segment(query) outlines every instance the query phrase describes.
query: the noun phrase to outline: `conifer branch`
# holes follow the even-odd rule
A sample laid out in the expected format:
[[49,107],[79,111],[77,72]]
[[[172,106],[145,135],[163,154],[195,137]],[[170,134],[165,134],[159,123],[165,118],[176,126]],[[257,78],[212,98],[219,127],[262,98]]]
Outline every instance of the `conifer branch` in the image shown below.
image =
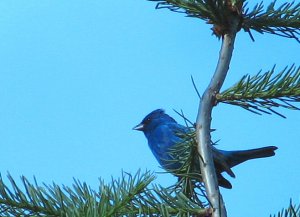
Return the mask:
[[157,2],[156,9],[162,9],[166,8],[174,12],[185,13],[189,17],[193,17],[201,19],[214,26],[212,29],[214,34],[218,37],[222,37],[230,31],[230,20],[229,18],[232,14],[239,18],[240,25],[242,21],[241,11],[244,0],[224,1],[225,0],[201,0],[197,1],[193,0],[148,0],[151,1]]
[[254,30],[260,33],[268,33],[276,35],[294,39],[300,42],[300,3],[295,3],[294,1],[289,3],[288,2],[284,3],[276,8],[275,9],[276,0],[272,1],[264,11],[264,7],[263,2],[257,4],[251,11],[248,7],[247,10],[244,6],[244,16],[243,14],[244,20],[242,26],[245,31],[249,32],[251,37],[250,29]]
[[292,202],[291,200],[289,207],[285,209],[282,209],[279,213],[278,211],[277,215],[271,215],[271,217],[299,217],[300,215],[300,205],[297,206],[292,204]]
[[293,104],[300,101],[300,67],[291,66],[284,69],[278,74],[274,76],[275,67],[269,71],[265,73],[261,74],[261,72],[253,76],[247,75],[245,76],[238,82],[233,86],[219,94],[217,94],[217,102],[221,102],[233,105],[236,105],[248,110],[257,114],[276,114],[282,117],[286,117],[273,109],[279,107],[294,110],[299,110],[299,108]]
[[182,138],[182,142],[180,142],[173,147],[169,150],[169,154],[176,160],[168,160],[170,164],[179,163],[183,166],[177,169],[168,170],[167,172],[174,174],[178,177],[178,181],[175,185],[175,189],[178,193],[182,193],[196,203],[202,208],[207,207],[209,202],[205,192],[204,185],[202,181],[203,180],[201,174],[200,170],[199,157],[201,157],[197,151],[197,147],[196,136],[194,127],[190,127],[191,131],[184,134],[178,134],[178,136]]
[[187,0],[148,0],[151,1],[158,2],[156,6],[156,9],[163,9],[165,8],[170,10],[174,12],[183,13],[187,14],[187,16],[192,17],[196,17],[201,19],[205,21],[212,21],[216,23],[222,22],[222,17],[221,17],[224,12],[225,11],[221,11],[221,10],[224,5],[224,1],[222,0],[216,0],[212,1],[204,0],[199,1]]
[[254,40],[251,31],[252,30],[262,33],[269,33],[288,38],[296,39],[300,43],[300,3],[291,2],[289,3],[284,3],[276,8],[275,9],[276,1],[271,2],[265,9],[263,2],[256,4],[252,10],[250,10],[244,0],[233,0],[229,1],[219,0],[202,0],[198,1],[190,0],[148,0],[151,1],[158,2],[155,9],[168,9],[174,12],[184,13],[189,17],[199,18],[205,21],[209,24],[214,24],[212,29],[215,35],[219,37],[228,32],[229,23],[228,16],[230,14],[235,14],[240,16],[239,26],[238,31],[242,28],[249,33],[252,40]]
[[212,211],[203,208],[192,201],[182,193],[178,192],[173,188],[166,189],[159,186],[154,186],[150,188],[147,186],[154,180],[154,176],[147,171],[144,175],[139,172],[133,176],[124,172],[120,179],[116,180],[112,180],[112,184],[106,184],[102,181],[100,181],[99,191],[92,190],[86,183],[82,183],[76,180],[72,188],[65,186],[60,187],[56,184],[39,186],[35,179],[35,184],[31,184],[25,177],[21,177],[21,187],[18,186],[12,177],[8,175],[10,186],[7,186],[1,176],[0,178],[0,216],[16,216],[31,217],[35,216],[64,217],[70,216],[75,217],[79,217],[128,216],[147,216],[151,215],[160,216],[168,216],[172,215],[183,216],[187,216],[187,214],[201,216],[206,216]]

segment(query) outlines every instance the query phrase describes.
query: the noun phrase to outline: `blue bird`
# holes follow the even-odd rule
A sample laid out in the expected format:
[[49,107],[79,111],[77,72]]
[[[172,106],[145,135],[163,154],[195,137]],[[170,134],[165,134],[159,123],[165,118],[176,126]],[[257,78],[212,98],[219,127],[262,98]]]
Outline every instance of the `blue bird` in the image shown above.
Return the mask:
[[[183,162],[178,159],[178,155],[171,154],[171,152],[177,144],[184,142],[183,135],[191,132],[191,129],[177,123],[173,118],[168,115],[161,109],[156,109],[145,117],[142,122],[133,128],[135,130],[142,131],[145,135],[148,141],[148,144],[153,154],[161,166],[168,171],[180,169],[183,164]],[[217,149],[216,147],[212,146],[213,157],[219,185],[228,189],[232,188],[231,183],[223,177],[222,172],[227,172],[231,177],[235,177],[235,176],[231,169],[233,167],[248,160],[252,159],[270,157],[275,155],[274,151],[278,148],[274,146],[263,147],[255,149],[234,151],[228,151]],[[195,160],[195,168],[193,172],[200,174],[199,160]]]

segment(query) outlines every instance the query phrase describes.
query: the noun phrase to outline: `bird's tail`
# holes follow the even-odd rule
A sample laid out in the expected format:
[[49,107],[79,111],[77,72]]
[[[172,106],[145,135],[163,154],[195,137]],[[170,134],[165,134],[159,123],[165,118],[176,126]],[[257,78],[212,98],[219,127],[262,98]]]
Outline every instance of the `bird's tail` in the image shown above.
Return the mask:
[[264,147],[260,148],[247,150],[237,151],[232,151],[229,157],[231,159],[227,162],[229,163],[230,161],[230,167],[233,167],[248,160],[252,159],[270,157],[275,155],[274,151],[278,148],[274,146],[267,146],[269,147]]

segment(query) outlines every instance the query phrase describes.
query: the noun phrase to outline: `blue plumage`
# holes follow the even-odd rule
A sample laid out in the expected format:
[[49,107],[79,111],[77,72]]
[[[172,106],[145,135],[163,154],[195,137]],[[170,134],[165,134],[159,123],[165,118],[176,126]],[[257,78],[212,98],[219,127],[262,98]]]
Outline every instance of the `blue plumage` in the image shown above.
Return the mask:
[[[179,169],[183,164],[170,153],[170,150],[175,147],[175,145],[183,141],[182,137],[179,135],[189,133],[190,129],[177,123],[173,118],[168,115],[161,109],[156,109],[145,117],[140,124],[132,129],[143,131],[148,141],[148,144],[153,154],[159,163],[164,169],[169,170]],[[231,168],[243,162],[251,159],[269,157],[275,155],[276,146],[271,146],[255,149],[239,151],[227,151],[218,149],[213,146],[212,148],[214,161],[218,179],[219,185],[226,188],[232,188],[230,182],[223,177],[221,173],[225,171],[231,176],[236,177],[232,171]],[[192,172],[200,173],[199,165],[194,168],[198,168]],[[194,163],[197,164],[198,160]]]

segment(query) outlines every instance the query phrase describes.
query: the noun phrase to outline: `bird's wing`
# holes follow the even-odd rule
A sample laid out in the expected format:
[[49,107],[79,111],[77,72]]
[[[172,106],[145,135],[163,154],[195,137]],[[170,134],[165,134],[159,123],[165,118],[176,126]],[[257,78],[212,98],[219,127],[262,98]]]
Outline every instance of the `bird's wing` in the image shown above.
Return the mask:
[[170,161],[175,161],[176,157],[170,153],[175,146],[177,144],[183,139],[179,138],[175,132],[176,131],[181,131],[181,128],[172,123],[173,124],[166,123],[160,125],[153,130],[152,130],[150,135],[148,135],[148,143],[151,150],[159,162],[164,168],[171,169],[175,169],[174,167],[178,168],[178,165],[177,165],[173,162],[170,163]]
[[168,125],[169,129],[174,133],[174,135],[182,140],[186,140],[188,138],[187,134],[191,133],[192,131],[191,129],[185,126],[181,125],[177,123],[171,123],[169,124]]
[[178,143],[183,141],[184,135],[186,134],[187,130],[187,128],[181,125],[171,122],[173,123],[166,123],[159,126],[153,131],[152,132],[152,138],[156,140],[156,143],[160,144],[166,147],[172,147]]
[[176,132],[181,133],[186,133],[190,132],[190,128],[187,127],[179,124],[175,122],[174,123],[172,122],[173,123],[169,123],[165,124],[168,125],[168,126],[172,131],[176,133]]

